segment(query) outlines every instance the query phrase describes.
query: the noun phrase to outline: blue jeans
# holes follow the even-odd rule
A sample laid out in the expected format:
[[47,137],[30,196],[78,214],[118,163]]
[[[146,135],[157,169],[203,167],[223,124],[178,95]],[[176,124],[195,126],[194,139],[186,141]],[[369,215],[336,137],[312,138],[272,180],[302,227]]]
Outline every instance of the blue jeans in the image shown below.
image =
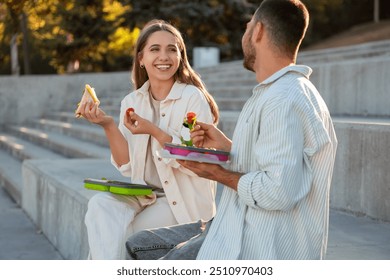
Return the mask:
[[127,255],[127,259],[134,260],[174,260],[178,259],[185,260],[195,260],[209,228],[211,224],[212,220],[205,223],[201,221],[190,223],[155,229],[143,230],[132,235],[126,242]]

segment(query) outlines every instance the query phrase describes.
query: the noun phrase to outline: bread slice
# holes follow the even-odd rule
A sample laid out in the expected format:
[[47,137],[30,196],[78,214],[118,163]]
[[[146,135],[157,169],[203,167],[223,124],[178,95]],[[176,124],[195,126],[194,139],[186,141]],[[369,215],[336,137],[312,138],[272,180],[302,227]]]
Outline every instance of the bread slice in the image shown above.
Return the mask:
[[78,118],[82,117],[81,113],[80,112],[80,104],[82,104],[88,102],[90,99],[94,103],[99,105],[100,104],[100,100],[98,98],[94,89],[88,84],[86,84],[84,90],[82,97],[80,101],[77,106],[77,108],[75,112],[75,117]]

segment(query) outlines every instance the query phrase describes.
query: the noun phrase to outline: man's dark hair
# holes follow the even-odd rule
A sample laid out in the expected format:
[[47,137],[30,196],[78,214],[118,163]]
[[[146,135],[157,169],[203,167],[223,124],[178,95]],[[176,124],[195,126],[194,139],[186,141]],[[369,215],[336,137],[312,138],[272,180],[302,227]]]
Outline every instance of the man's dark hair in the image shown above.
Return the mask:
[[270,38],[276,47],[281,49],[282,51],[290,53],[295,56],[304,37],[309,23],[309,14],[304,4],[298,0],[264,0],[254,14],[254,18],[256,22],[261,22],[265,27],[268,32]]

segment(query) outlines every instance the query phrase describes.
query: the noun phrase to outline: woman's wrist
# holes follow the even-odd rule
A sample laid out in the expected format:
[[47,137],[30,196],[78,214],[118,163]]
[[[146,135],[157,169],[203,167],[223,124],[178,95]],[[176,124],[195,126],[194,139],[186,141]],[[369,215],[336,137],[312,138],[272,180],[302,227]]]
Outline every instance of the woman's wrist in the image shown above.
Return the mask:
[[99,124],[105,131],[108,131],[115,127],[115,128],[117,127],[114,120],[111,116],[106,116],[106,120]]
[[155,138],[160,144],[162,146],[165,144],[163,143],[170,142],[168,143],[172,142],[172,136],[171,136],[159,128],[160,127],[155,126],[152,130],[151,136]]

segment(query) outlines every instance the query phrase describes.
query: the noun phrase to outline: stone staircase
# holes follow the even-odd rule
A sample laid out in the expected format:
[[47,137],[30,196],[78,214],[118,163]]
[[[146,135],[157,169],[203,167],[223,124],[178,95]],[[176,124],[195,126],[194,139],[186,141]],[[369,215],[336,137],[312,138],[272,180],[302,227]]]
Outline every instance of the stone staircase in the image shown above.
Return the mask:
[[[125,180],[111,165],[109,161],[110,152],[104,133],[100,127],[93,125],[82,119],[75,119],[73,114],[74,106],[79,98],[79,94],[70,97],[63,93],[63,104],[58,104],[53,108],[58,108],[34,117],[18,117],[24,121],[14,123],[4,122],[0,128],[0,183],[59,251],[65,259],[85,259],[88,252],[85,228],[83,221],[88,200],[95,192],[83,188],[83,179],[87,177],[98,178],[103,177],[120,180]],[[364,116],[359,120],[341,115],[335,110],[335,127],[339,137],[340,147],[339,152],[341,161],[337,164],[335,183],[338,187],[333,198],[335,207],[353,212],[366,212],[360,209],[365,202],[350,202],[340,201],[340,197],[344,198],[351,190],[343,192],[344,177],[353,178],[350,170],[343,171],[348,166],[349,158],[346,154],[354,150],[354,144],[358,147],[365,146],[360,142],[355,143],[357,137],[351,137],[358,129],[361,139],[368,141],[380,139],[382,147],[368,147],[365,156],[374,150],[372,160],[378,159],[377,152],[383,150],[390,150],[390,112],[380,112],[381,122],[375,122],[375,113],[369,112],[369,120]],[[245,102],[251,94],[256,81],[253,73],[243,69],[241,60],[206,68],[197,69],[206,85],[217,101],[221,114],[220,128],[231,138],[239,114]],[[108,82],[105,89],[99,92],[101,107],[108,113],[118,117],[120,101],[128,91],[116,89],[115,94],[110,94]],[[81,84],[90,83],[98,89],[104,87],[104,80],[98,76],[81,75],[73,77]],[[381,211],[369,210],[365,214],[371,214],[382,220],[389,220],[389,210]],[[375,193],[378,197],[388,197],[390,191],[378,189]],[[319,63],[312,54],[307,54],[308,62],[313,61],[320,72]],[[385,170],[381,174],[380,182],[390,182],[390,178]],[[111,73],[109,79],[120,79],[116,77],[122,75],[122,81],[128,77],[128,73],[117,75]],[[330,63],[332,50],[325,51],[326,63]],[[352,165],[353,174],[359,174],[363,169]],[[324,97],[330,96],[330,103],[334,97],[331,92],[324,90]],[[390,208],[385,202],[378,205],[382,210]],[[339,60],[340,51],[334,51],[335,59]],[[375,52],[388,59],[387,53]],[[318,83],[320,90],[324,83],[321,79]],[[381,166],[382,162],[377,162],[375,166]],[[347,59],[351,59],[352,55],[348,54]],[[304,63],[304,54],[300,63]],[[75,91],[65,86],[70,92]],[[389,102],[381,100],[376,103]],[[354,181],[350,185],[357,185]],[[376,127],[373,132],[372,125]]]
[[[21,203],[21,193],[22,189],[21,178],[21,165],[24,160],[39,159],[49,159],[54,160],[72,158],[108,158],[110,154],[106,139],[102,130],[97,127],[92,126],[83,121],[76,121],[72,113],[61,112],[59,113],[53,113],[45,117],[30,120],[22,125],[6,125],[0,135],[0,159],[0,170],[4,170],[7,172],[0,172],[7,189],[18,203]],[[7,171],[12,168],[13,172]]]
[[[83,189],[83,179],[87,177],[98,178],[103,177],[120,180],[126,180],[109,163],[110,152],[106,138],[102,129],[96,125],[91,124],[83,119],[76,119],[73,113],[76,102],[75,98],[73,102],[66,102],[61,111],[52,111],[45,113],[41,116],[29,119],[19,124],[4,124],[0,130],[0,183],[17,203],[21,206],[37,226],[60,252],[65,259],[85,259],[88,252],[85,229],[83,218],[85,214],[87,201],[96,192]],[[227,67],[226,73],[214,73],[214,69],[202,69],[202,77],[205,81],[207,88],[213,93],[221,111],[221,121],[219,125],[230,137],[233,131],[236,120],[241,109],[256,82],[253,74],[236,77],[236,65],[232,63],[233,69]],[[102,108],[118,122],[119,108],[122,97],[117,94],[111,97],[106,94],[100,97]],[[60,227],[64,232],[59,232]],[[243,92],[247,95],[239,94]]]
[[[107,140],[102,129],[82,119],[76,119],[73,113],[73,109],[69,108],[67,110],[58,112],[50,112],[41,117],[31,119],[21,124],[3,125],[3,129],[0,132],[0,175],[1,181],[17,203],[21,203],[22,184],[21,177],[21,164],[26,160],[51,159],[51,160],[87,158],[108,159],[110,154]],[[231,79],[226,79],[226,83],[221,85],[210,82],[210,86],[207,85],[215,95],[215,97],[221,111],[221,121],[219,125],[221,129],[225,128],[231,134],[233,130],[232,124],[234,124],[242,107],[250,93],[255,81],[252,76],[246,84],[240,83],[230,86],[228,85],[233,83]],[[101,107],[109,114],[113,115],[117,123],[118,121],[120,98],[116,97],[110,99],[108,96],[101,98]],[[249,92],[248,96],[244,96],[237,94],[240,92]],[[204,77],[206,81],[208,74],[206,71]]]

